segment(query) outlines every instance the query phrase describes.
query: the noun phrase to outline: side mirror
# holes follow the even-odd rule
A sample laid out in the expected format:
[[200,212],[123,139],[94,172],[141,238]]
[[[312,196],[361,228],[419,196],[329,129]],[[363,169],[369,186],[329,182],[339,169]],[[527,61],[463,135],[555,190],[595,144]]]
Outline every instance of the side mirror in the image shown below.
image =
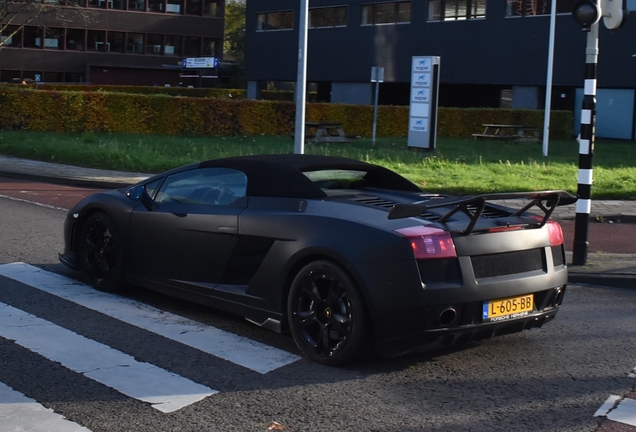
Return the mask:
[[141,202],[148,211],[152,211],[156,208],[156,204],[154,202],[150,197],[147,192],[145,186],[141,185],[138,185],[129,190],[126,195],[132,200]]

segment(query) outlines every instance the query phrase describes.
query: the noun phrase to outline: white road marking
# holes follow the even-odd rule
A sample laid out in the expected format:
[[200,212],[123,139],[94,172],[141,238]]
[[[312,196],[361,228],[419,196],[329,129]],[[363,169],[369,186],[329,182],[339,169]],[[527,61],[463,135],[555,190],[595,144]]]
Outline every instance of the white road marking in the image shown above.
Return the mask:
[[620,396],[612,395],[602,404],[602,405],[596,412],[593,416],[595,417],[606,416],[608,412],[612,409],[618,400],[620,400]]
[[153,407],[163,412],[172,412],[218,392],[207,387],[148,363],[138,362],[133,357],[30,314],[0,302],[0,336],[13,341],[17,344],[37,353],[50,360],[57,362],[74,371],[114,389],[128,396],[150,403]]
[[621,423],[636,426],[636,400],[628,398],[622,398],[619,396],[611,395],[597,411],[594,415],[596,417],[605,417],[610,420]]
[[41,290],[135,326],[144,329],[263,374],[299,360],[299,356],[177,315],[162,311],[142,303],[112,294],[100,292],[75,280],[23,263],[0,264],[0,275],[13,279]]
[[66,419],[62,416],[20,393],[1,382],[0,383],[0,430],[7,431],[55,432],[91,432],[90,430]]
[[613,421],[619,422],[625,424],[636,426],[636,400],[627,398],[622,399],[616,407],[607,414],[607,418]]
[[0,198],[2,198],[19,202],[22,202],[32,204],[46,208],[57,210],[68,211],[68,209],[63,208],[50,205],[42,203],[39,203],[31,200],[23,199],[5,195],[0,194]]

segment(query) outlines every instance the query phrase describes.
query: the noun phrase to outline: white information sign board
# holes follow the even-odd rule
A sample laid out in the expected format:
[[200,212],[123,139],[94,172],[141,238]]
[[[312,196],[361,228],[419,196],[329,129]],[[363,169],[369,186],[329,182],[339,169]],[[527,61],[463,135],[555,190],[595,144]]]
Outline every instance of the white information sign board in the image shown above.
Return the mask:
[[439,82],[439,75],[440,57],[435,56],[412,57],[411,80],[410,115],[408,137],[408,146],[414,148],[431,150],[435,148],[436,136],[437,110],[437,102]]
[[214,68],[218,67],[219,63],[218,58],[214,57],[199,57],[195,58],[184,58],[182,61],[182,68]]

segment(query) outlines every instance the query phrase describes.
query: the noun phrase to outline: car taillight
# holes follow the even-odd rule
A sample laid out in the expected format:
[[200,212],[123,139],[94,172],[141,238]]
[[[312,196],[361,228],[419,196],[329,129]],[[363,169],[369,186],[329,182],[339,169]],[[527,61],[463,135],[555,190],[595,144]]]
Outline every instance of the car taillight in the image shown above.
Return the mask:
[[[564,242],[563,233],[560,224],[552,220],[548,220],[547,224],[550,240],[550,246],[561,246]],[[533,215],[532,218],[540,221],[544,219],[539,216]]]
[[564,243],[563,233],[560,224],[555,221],[551,220],[547,222],[550,238],[550,242],[551,246],[558,246]]
[[409,239],[416,259],[423,259],[444,258],[457,257],[455,247],[450,233],[438,228],[423,226],[415,226],[395,230]]

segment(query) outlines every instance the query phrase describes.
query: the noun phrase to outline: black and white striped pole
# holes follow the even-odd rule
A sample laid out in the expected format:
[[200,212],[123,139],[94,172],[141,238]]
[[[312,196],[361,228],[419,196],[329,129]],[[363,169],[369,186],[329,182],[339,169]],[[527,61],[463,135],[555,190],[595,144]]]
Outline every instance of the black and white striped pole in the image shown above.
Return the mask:
[[592,0],[582,0],[575,5],[573,16],[587,34],[586,57],[584,91],[581,114],[581,129],[579,141],[579,163],[577,191],[579,198],[576,204],[576,213],[572,265],[585,265],[587,260],[588,246],[588,229],[591,210],[592,162],[595,138],[596,102],[598,47],[599,20],[603,17],[605,26],[614,30],[624,25],[626,17],[624,0],[601,0],[603,8]]
[[581,115],[581,127],[579,143],[579,162],[577,191],[579,198],[576,204],[575,232],[574,239],[572,265],[586,265],[588,249],[588,227],[591,208],[592,164],[595,136],[596,102],[597,66],[598,52],[598,31],[599,25],[597,21],[590,26],[587,41],[584,92]]

